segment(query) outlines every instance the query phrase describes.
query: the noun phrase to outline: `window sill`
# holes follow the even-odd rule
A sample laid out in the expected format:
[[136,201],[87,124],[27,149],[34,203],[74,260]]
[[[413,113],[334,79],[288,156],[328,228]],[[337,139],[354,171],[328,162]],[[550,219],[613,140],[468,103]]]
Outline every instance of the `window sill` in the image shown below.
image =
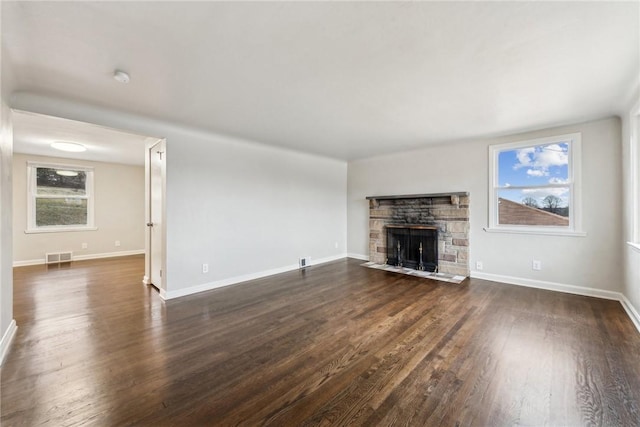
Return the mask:
[[631,247],[634,251],[639,252],[640,252],[640,243],[631,242],[627,242],[627,245]]
[[26,234],[52,233],[65,232],[91,231],[99,230],[97,227],[69,227],[67,228],[61,228],[39,229],[28,229],[23,232]]
[[566,230],[556,230],[540,229],[526,228],[521,229],[517,228],[490,228],[483,228],[484,232],[497,233],[522,234],[533,235],[542,235],[559,236],[582,237],[586,237],[587,233],[582,231]]

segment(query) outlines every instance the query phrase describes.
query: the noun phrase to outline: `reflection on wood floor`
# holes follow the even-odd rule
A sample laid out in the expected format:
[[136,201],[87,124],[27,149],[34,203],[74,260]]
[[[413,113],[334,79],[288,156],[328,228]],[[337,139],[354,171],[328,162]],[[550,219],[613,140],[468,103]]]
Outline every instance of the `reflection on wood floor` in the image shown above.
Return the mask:
[[19,327],[14,343],[2,369],[1,426],[24,425],[279,425],[469,425],[488,426],[511,425],[638,425],[640,417],[640,336],[618,302],[525,288],[473,279],[456,285],[360,267],[361,260],[343,260],[178,299],[162,303],[156,291],[141,284],[144,268],[141,256],[78,262],[58,268],[35,266],[15,269],[15,317]]

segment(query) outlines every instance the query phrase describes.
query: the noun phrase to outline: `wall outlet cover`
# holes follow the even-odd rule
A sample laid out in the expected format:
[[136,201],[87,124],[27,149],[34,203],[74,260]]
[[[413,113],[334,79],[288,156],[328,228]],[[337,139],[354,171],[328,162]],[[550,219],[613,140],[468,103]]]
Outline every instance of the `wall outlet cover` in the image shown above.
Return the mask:
[[303,257],[299,258],[299,266],[300,268],[304,268],[310,265],[311,259],[310,255],[306,257]]

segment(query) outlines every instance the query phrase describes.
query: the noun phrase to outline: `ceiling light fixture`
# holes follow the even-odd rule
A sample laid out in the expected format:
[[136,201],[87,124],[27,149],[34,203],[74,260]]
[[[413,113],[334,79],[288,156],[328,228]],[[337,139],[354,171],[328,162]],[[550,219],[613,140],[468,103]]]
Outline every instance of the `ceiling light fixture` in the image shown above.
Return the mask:
[[115,70],[113,76],[114,79],[119,82],[124,84],[129,83],[130,79],[130,76],[126,72],[119,70]]
[[58,150],[69,152],[83,152],[87,150],[85,146],[81,144],[69,142],[57,141],[51,144],[51,147]]
[[57,174],[62,176],[73,177],[78,175],[78,172],[69,170],[57,170],[56,173]]

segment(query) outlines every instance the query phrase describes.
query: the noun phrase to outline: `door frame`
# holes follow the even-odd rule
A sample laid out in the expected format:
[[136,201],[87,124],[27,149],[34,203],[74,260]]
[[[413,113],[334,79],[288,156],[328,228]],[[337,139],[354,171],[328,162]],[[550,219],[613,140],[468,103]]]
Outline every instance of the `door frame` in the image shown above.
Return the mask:
[[160,283],[151,283],[151,229],[146,224],[151,222],[151,175],[150,150],[156,145],[160,143],[164,143],[165,156],[167,149],[166,138],[150,138],[145,144],[145,274],[143,278],[143,284],[148,285],[152,284],[159,292],[161,297],[165,300],[166,292],[166,200],[166,161],[161,169],[161,195],[162,199],[161,204],[161,214],[162,218],[160,234],[161,242],[161,267],[162,275]]

